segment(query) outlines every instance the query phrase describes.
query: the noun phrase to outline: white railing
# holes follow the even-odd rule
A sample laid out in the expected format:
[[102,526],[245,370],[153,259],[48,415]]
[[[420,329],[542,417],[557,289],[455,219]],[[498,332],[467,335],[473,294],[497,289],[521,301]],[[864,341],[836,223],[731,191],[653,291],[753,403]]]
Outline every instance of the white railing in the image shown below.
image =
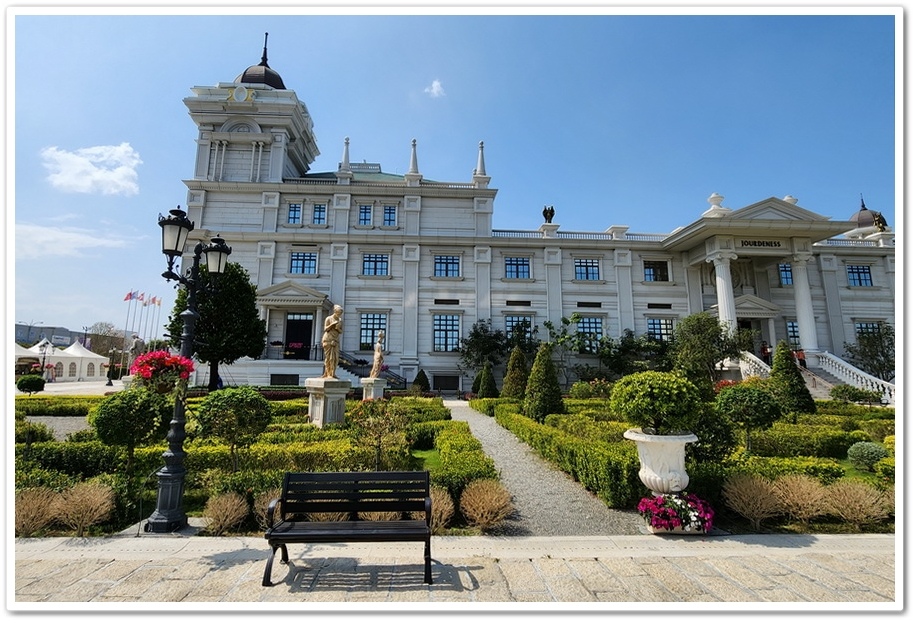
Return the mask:
[[840,358],[828,352],[813,352],[806,355],[811,366],[822,368],[845,383],[858,388],[880,393],[889,406],[895,406],[895,385],[868,374],[857,368]]
[[742,351],[739,363],[742,379],[752,377],[769,378],[771,367],[753,354],[747,351]]

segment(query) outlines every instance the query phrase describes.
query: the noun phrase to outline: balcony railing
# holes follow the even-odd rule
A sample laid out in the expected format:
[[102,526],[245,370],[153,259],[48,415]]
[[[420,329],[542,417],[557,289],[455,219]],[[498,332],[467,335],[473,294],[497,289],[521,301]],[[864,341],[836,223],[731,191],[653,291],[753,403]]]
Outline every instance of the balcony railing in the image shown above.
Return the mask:
[[862,389],[879,392],[889,406],[895,406],[895,385],[868,374],[857,368],[840,358],[828,352],[815,352],[808,355],[808,359],[811,364],[825,370],[845,383],[852,386]]

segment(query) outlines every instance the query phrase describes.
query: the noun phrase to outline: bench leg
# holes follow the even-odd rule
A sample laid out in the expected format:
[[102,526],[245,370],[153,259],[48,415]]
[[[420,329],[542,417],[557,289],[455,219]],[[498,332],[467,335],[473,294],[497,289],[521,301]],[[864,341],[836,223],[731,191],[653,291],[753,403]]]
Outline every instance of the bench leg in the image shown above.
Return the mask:
[[424,583],[428,584],[432,584],[431,563],[431,547],[430,540],[428,537],[425,542],[424,551]]
[[267,560],[264,574],[262,582],[262,586],[268,587],[272,585],[271,579],[272,566],[277,549],[280,549],[281,553],[281,562],[288,564],[289,560],[287,548],[285,544],[271,545],[271,551]]

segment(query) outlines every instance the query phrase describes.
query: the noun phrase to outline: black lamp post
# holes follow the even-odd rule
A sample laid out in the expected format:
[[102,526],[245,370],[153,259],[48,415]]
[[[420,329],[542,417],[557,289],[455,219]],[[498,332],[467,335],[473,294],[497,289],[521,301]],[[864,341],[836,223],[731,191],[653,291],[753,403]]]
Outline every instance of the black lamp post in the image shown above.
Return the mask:
[[[193,346],[195,323],[199,316],[196,302],[198,292],[207,286],[199,281],[200,260],[205,256],[210,276],[222,274],[225,270],[231,250],[220,237],[213,238],[208,246],[199,241],[194,249],[192,267],[183,275],[175,271],[175,260],[182,255],[189,234],[195,225],[180,208],[175,208],[167,218],[160,215],[159,224],[162,229],[162,251],[168,258],[168,268],[162,275],[167,281],[176,281],[188,290],[187,309],[181,313],[183,327],[180,343],[180,355],[189,359],[193,356]],[[187,526],[187,516],[183,510],[184,479],[185,475],[183,442],[185,438],[185,387],[181,387],[174,403],[173,416],[167,436],[168,448],[163,454],[165,466],[157,472],[158,480],[157,506],[145,525],[145,532],[167,533]]]
[[45,364],[48,351],[51,347],[49,343],[45,343],[40,346],[39,350],[42,356],[41,363],[41,372],[43,379],[46,375]]

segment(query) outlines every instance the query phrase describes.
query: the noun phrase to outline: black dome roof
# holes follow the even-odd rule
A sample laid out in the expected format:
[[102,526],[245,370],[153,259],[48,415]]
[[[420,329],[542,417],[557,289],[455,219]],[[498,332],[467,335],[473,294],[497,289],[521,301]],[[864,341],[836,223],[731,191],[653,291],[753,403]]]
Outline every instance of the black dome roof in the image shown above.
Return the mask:
[[862,198],[860,209],[856,213],[851,216],[849,220],[856,222],[858,228],[871,227],[877,227],[883,232],[887,227],[886,220],[881,213],[867,208]]
[[276,89],[286,89],[281,76],[274,70],[270,68],[267,62],[267,33],[265,33],[265,43],[261,60],[259,64],[251,66],[237,76],[234,82],[239,83],[262,84],[269,86]]

